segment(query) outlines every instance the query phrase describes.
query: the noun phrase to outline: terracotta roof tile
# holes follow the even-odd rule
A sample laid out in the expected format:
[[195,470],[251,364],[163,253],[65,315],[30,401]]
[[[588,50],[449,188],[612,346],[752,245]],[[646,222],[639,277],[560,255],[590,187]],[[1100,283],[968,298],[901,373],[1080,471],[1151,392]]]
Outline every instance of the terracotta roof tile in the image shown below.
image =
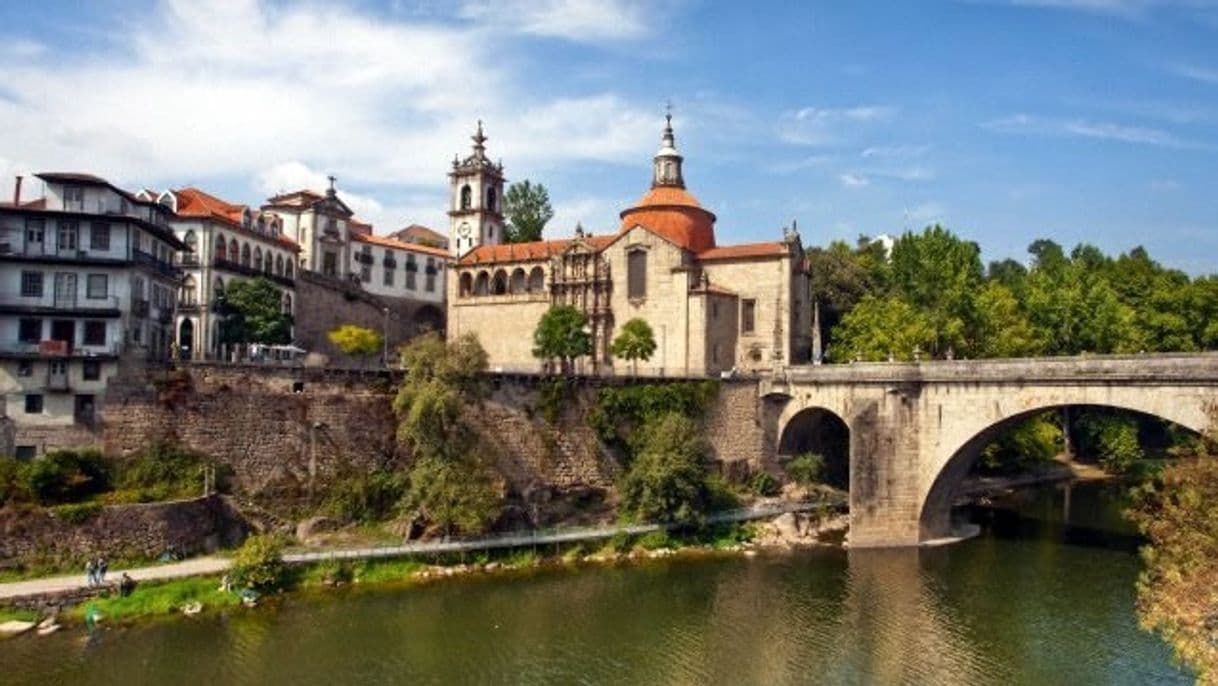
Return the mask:
[[421,253],[443,258],[447,258],[451,256],[448,250],[398,240],[384,236],[378,236],[370,234],[355,233],[350,236],[353,241],[390,248]]
[[728,259],[766,257],[783,256],[788,254],[788,249],[786,244],[780,241],[733,245],[716,247],[697,253],[697,259],[701,261],[708,261]]
[[460,258],[459,264],[473,264],[524,261],[535,261],[547,259],[562,252],[576,240],[582,240],[596,251],[602,250],[619,237],[617,235],[597,235],[581,238],[547,240],[523,243],[478,246]]
[[172,191],[177,198],[177,215],[185,217],[205,218],[218,220],[227,224],[231,230],[273,241],[297,251],[301,248],[294,240],[282,233],[275,235],[265,234],[245,227],[243,220],[247,206],[233,204],[193,187]]

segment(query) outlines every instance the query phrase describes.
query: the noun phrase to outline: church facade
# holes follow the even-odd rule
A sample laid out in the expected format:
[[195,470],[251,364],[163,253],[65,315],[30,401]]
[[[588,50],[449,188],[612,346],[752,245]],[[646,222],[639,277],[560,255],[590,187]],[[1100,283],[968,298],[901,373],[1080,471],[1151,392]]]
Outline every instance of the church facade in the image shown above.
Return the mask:
[[755,372],[809,359],[811,320],[807,274],[800,237],[794,229],[784,229],[778,241],[719,246],[715,237],[715,218],[685,187],[682,162],[669,119],[654,161],[651,188],[635,205],[622,211],[617,233],[592,235],[577,226],[574,238],[503,244],[503,167],[488,160],[480,123],[471,156],[455,160],[450,175],[452,198],[450,230],[454,261],[448,281],[448,336],[474,333],[488,352],[491,370],[531,372],[543,370],[544,362],[533,357],[533,333],[541,317],[554,305],[572,305],[588,315],[594,353],[576,363],[580,374],[625,375],[636,373],[636,364],[613,357],[610,344],[627,321],[640,317],[653,329],[657,348],[650,360],[637,362],[639,375],[698,377],[730,371]]

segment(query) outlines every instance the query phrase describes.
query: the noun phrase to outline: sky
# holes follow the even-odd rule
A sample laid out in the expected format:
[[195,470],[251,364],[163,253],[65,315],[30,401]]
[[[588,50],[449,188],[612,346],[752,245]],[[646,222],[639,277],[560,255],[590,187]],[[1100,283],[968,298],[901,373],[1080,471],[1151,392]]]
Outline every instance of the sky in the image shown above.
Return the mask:
[[345,200],[381,234],[418,222],[447,232],[448,173],[454,154],[467,155],[476,120],[484,120],[490,156],[502,159],[509,179],[544,183],[556,210],[546,237],[570,236],[577,222],[595,233],[617,231],[619,213],[646,192],[668,102],[689,188],[716,215],[719,244],[777,239],[795,221],[807,246],[941,224],[982,246],[984,259],[1027,258],[1026,245],[1044,236],[1069,247],[1084,240],[1114,254],[1142,244],[1162,263],[1196,274],[1218,273],[1218,0],[921,0],[917,2],[751,2],[596,0],[332,0],[325,2],[150,0],[0,2],[0,197],[10,198],[13,175],[52,170],[94,172],[127,189],[196,186],[233,202],[258,205],[271,193],[307,187],[321,190],[332,173]]

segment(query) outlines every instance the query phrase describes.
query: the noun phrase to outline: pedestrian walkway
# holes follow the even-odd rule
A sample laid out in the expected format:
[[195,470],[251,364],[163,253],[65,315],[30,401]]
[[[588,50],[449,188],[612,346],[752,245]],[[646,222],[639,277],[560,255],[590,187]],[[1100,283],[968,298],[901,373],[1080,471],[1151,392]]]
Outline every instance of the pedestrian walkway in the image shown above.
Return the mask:
[[[346,548],[289,552],[283,555],[284,562],[295,564],[334,560],[356,560],[471,552],[487,550],[603,540],[621,535],[636,536],[672,528],[665,523],[534,530],[501,534],[470,539],[431,541],[398,545]],[[218,574],[228,569],[232,563],[228,558],[209,556],[178,562],[139,568],[110,570],[108,579],[117,580],[124,571],[138,582]],[[88,589],[83,568],[80,574],[12,582],[0,584],[0,601],[13,598],[53,594]],[[772,503],[718,513],[707,517],[708,524],[733,523],[774,517],[789,512],[813,511],[823,507],[818,503]]]

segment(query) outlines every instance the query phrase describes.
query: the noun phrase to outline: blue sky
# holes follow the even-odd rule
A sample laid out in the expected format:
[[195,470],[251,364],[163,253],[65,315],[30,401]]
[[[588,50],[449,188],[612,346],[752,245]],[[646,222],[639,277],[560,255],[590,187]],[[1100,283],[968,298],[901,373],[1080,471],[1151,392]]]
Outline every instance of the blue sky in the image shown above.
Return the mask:
[[351,204],[382,233],[415,221],[446,230],[447,169],[454,153],[466,154],[475,119],[485,119],[491,155],[503,158],[509,177],[543,182],[559,212],[547,233],[568,236],[577,220],[598,233],[617,229],[617,213],[646,191],[666,101],[671,100],[689,187],[717,217],[720,243],[771,239],[795,219],[807,245],[916,228],[936,220],[982,245],[986,258],[1023,257],[1028,242],[1046,236],[1067,245],[1086,240],[1114,253],[1143,243],[1159,260],[1194,273],[1218,272],[1218,0],[985,0],[938,2],[763,3],[605,0],[284,3],[251,1],[78,2],[0,3],[0,190],[7,198],[13,174],[52,169],[92,171],[130,188],[196,185],[234,201],[256,204],[273,191],[320,184],[333,172]]

